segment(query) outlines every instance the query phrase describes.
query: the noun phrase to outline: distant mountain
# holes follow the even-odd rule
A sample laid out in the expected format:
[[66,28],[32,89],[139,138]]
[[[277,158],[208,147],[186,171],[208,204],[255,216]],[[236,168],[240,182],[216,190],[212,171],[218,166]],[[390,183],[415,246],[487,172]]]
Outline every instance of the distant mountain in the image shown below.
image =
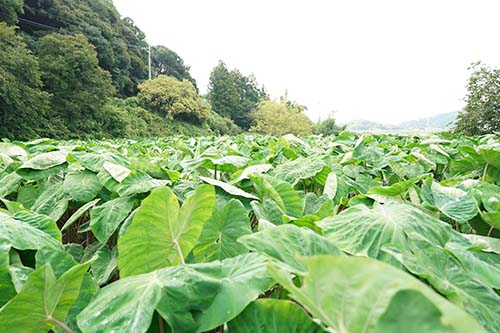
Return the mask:
[[358,131],[420,131],[431,132],[449,129],[456,119],[458,112],[451,112],[436,115],[432,117],[420,118],[420,119],[403,122],[397,125],[391,125],[365,120],[357,120],[347,123],[347,130]]

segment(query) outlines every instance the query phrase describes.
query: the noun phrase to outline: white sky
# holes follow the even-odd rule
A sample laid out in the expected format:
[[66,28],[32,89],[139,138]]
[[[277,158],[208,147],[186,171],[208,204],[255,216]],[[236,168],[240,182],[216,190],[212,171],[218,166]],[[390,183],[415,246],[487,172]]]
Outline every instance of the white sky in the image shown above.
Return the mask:
[[202,93],[206,92],[210,72],[220,59],[231,68],[237,67],[244,74],[254,73],[259,83],[264,85],[272,97],[279,97],[288,88],[289,98],[309,107],[307,113],[312,120],[323,119],[334,109],[336,119],[343,122],[359,118],[387,123],[394,123],[458,110],[462,107],[468,73],[467,68],[471,62],[480,60],[494,67],[500,67],[500,0],[323,0],[296,1],[290,0],[176,0],[113,0],[121,15],[131,17],[153,45],[164,45],[178,53],[191,68],[191,74],[195,78]]

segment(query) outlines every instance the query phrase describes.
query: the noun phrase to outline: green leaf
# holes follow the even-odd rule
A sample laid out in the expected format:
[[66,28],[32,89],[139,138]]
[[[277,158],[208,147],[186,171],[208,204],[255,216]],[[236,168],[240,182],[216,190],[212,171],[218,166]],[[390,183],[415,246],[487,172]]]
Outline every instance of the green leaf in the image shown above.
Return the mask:
[[205,224],[197,243],[193,251],[197,262],[203,262],[223,259],[236,256],[243,253],[247,252],[246,247],[237,242],[238,238],[244,235],[251,234],[250,221],[245,207],[237,199],[231,199],[225,206],[220,209],[215,208],[211,217]]
[[337,181],[337,177],[336,173],[332,172],[331,171],[328,175],[324,188],[323,193],[324,194],[331,200],[335,197],[337,190],[338,183]]
[[28,280],[19,294],[18,294],[0,310],[0,331],[5,332],[10,332],[14,327],[18,332],[35,333],[40,333],[45,332],[56,327],[58,322],[64,322],[71,307],[74,304],[78,297],[83,278],[88,268],[88,264],[77,265],[73,267],[57,279],[52,270],[51,266],[48,264],[39,268],[30,274]]
[[102,285],[106,283],[110,279],[112,275],[115,271],[117,267],[117,254],[116,247],[111,250],[106,246],[105,245],[95,253],[95,260],[92,262],[91,267],[92,274],[95,280],[98,285]]
[[14,285],[12,279],[9,268],[9,252],[11,248],[10,241],[0,238],[0,308],[9,300],[16,295],[16,290]]
[[244,191],[235,186],[228,183],[224,182],[214,179],[206,177],[200,176],[199,178],[206,183],[210,184],[211,185],[216,186],[222,189],[226,192],[234,196],[238,196],[250,199],[259,200],[259,198],[254,195]]
[[357,205],[346,210],[338,215],[323,220],[317,223],[323,230],[323,235],[344,251],[351,254],[363,255],[389,262],[397,263],[392,257],[380,250],[384,244],[393,243],[406,244],[408,233],[417,233],[427,238],[433,243],[444,245],[450,237],[451,229],[448,225],[429,215],[417,208],[407,204],[385,204],[383,205],[374,205],[373,210],[363,205]]
[[4,154],[12,158],[14,158],[22,161],[26,160],[28,155],[26,151],[21,147],[17,145],[11,143],[5,142],[0,142],[0,153]]
[[67,174],[64,180],[64,192],[70,195],[74,201],[86,203],[92,200],[96,197],[103,187],[97,175],[90,171],[85,170],[79,171],[71,172]]
[[326,164],[321,160],[317,158],[298,158],[298,159],[280,164],[277,166],[274,172],[274,176],[285,181],[293,186],[301,180],[305,179],[309,179],[315,176],[322,171]]
[[[441,312],[441,320],[434,323],[439,323],[439,328],[444,326],[456,333],[485,332],[474,319],[459,308],[446,300],[427,286],[410,275],[389,265],[370,258],[339,256],[316,256],[303,258],[303,263],[307,269],[305,273],[299,275],[303,278],[302,286],[297,286],[293,283],[291,274],[275,266],[271,267],[271,275],[290,292],[289,296],[300,304],[332,332],[341,332],[360,333],[377,332],[377,327],[380,319],[385,325],[384,314],[394,296],[401,291],[410,290],[413,297],[417,292]],[[411,326],[421,328],[425,323],[418,322],[408,323],[400,322],[407,317],[400,317],[396,324],[405,327]],[[405,298],[404,304],[414,300]]]
[[174,333],[183,332],[181,324],[187,324],[186,329],[191,328],[193,332],[198,325],[194,320],[193,315],[207,308],[213,300],[221,285],[220,279],[221,267],[220,263],[211,263],[202,265],[185,265],[169,267],[144,274],[123,278],[101,289],[94,299],[77,317],[78,324],[84,333],[131,332],[141,333],[146,331],[150,325],[154,310],[158,310],[171,326],[175,326]]
[[53,151],[39,154],[30,159],[23,164],[20,169],[46,170],[62,164],[66,163],[66,159],[67,153],[60,151]]
[[199,318],[200,326],[196,332],[203,332],[217,327],[232,319],[242,311],[247,305],[258,297],[262,293],[269,289],[275,282],[268,273],[266,258],[256,253],[249,253],[222,261],[221,287],[210,307],[204,310]]
[[168,180],[158,180],[153,178],[146,173],[142,171],[138,170],[133,170],[121,183],[117,191],[120,196],[127,196],[141,193],[145,193],[150,191],[158,187],[162,187],[170,183]]
[[0,198],[3,198],[14,192],[15,192],[19,185],[23,180],[23,177],[14,172],[5,176],[0,179]]
[[101,243],[106,243],[109,238],[116,230],[119,226],[127,217],[134,207],[135,199],[132,197],[125,196],[114,199],[107,202],[102,205],[95,207],[90,210],[90,226],[93,233]]
[[192,195],[187,198],[180,210],[178,201],[170,188],[166,187],[157,188],[144,200],[124,234],[118,239],[118,250],[119,254],[118,263],[121,276],[127,276],[150,272],[156,269],[181,263],[195,245],[206,221],[210,218],[215,202],[215,192],[213,187],[208,185],[200,185]]
[[250,304],[239,316],[228,323],[230,333],[246,333],[250,332],[255,333],[319,333],[325,332],[322,328],[315,323],[311,319],[300,306],[290,301],[271,299],[260,299]]
[[499,303],[500,305],[500,296],[492,289],[486,286],[472,274],[475,270],[467,271],[458,259],[452,254],[441,247],[432,244],[423,238],[413,234],[405,248],[395,244],[386,247],[384,250],[391,254],[396,258],[412,273],[428,281],[437,291],[446,296],[453,302],[475,317],[489,332],[500,332],[500,314],[496,310]]
[[25,221],[0,213],[0,236],[10,242],[11,246],[20,250],[35,249],[39,249],[45,246],[57,248],[61,247],[60,241],[48,233],[38,228],[36,224],[32,225],[29,221]]
[[334,244],[334,243],[310,230],[305,228],[300,228],[294,225],[281,225],[274,228],[268,228],[256,233],[241,237],[238,241],[243,244],[250,250],[264,254],[283,264],[291,270],[303,272],[305,268],[302,262],[299,258],[303,256],[310,256],[322,254],[339,255],[345,255]]
[[451,333],[455,331],[452,328],[441,323],[442,314],[438,307],[418,291],[414,290],[401,290],[394,295],[387,309],[379,319],[375,333],[419,333],[423,332],[430,333]]
[[478,211],[476,202],[472,194],[468,193],[458,188],[441,186],[438,183],[432,182],[430,178],[422,187],[422,195],[428,205],[435,207],[444,214],[460,223],[467,222],[477,215]]
[[120,183],[121,182],[131,173],[131,170],[121,165],[115,163],[109,162],[108,163],[107,161],[103,163],[103,167],[116,181]]
[[240,172],[236,172],[233,176],[233,178],[236,174],[238,176],[232,180],[231,183],[234,184],[246,179],[250,179],[250,175],[254,174],[258,174],[265,173],[271,169],[272,169],[272,165],[270,164],[257,164],[259,165],[254,165],[247,167],[241,171]]

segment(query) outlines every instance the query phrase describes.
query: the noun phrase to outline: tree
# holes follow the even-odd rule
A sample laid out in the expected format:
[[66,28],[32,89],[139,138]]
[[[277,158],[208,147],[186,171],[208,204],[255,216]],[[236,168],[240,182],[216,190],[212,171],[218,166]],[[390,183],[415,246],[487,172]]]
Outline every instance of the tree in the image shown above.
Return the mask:
[[212,70],[209,81],[208,98],[214,112],[231,119],[240,127],[247,130],[251,127],[253,123],[252,112],[263,99],[267,97],[263,88],[259,88],[255,78],[251,75],[247,77],[243,75],[237,70],[228,70],[224,62],[220,61],[218,65]]
[[192,83],[192,84],[198,92],[195,80],[191,76],[189,72],[190,66],[184,64],[183,60],[178,54],[164,46],[155,46],[151,48],[152,68],[153,73],[155,77],[161,75],[165,75],[172,76],[176,78],[181,81],[186,80]]
[[14,27],[9,27],[4,23],[0,23],[0,68],[0,137],[5,137],[13,139],[27,140],[42,135],[44,129],[43,125],[46,121],[45,117],[49,104],[49,95],[41,90],[42,86],[39,67],[37,60],[28,49],[22,38],[16,34]]
[[467,85],[467,94],[465,98],[466,104],[465,108],[458,115],[455,127],[455,131],[464,133],[470,135],[480,135],[500,131],[500,69],[491,68],[477,61],[469,68],[472,72]]
[[114,93],[110,74],[99,67],[96,51],[83,35],[72,35],[50,34],[40,39],[37,44],[37,51],[45,90],[51,94],[51,123],[58,123],[53,128],[55,136],[82,137],[93,136],[100,132],[101,123],[96,120],[101,117],[102,107]]
[[173,77],[161,75],[156,78],[145,82],[139,85],[139,92],[138,97],[142,100],[145,107],[158,113],[168,118],[175,118],[194,122],[198,122],[207,118],[209,114],[209,108],[198,95],[193,85],[187,80],[180,81]]
[[312,123],[304,112],[305,107],[289,101],[285,98],[281,97],[280,101],[268,100],[261,102],[254,113],[255,125],[249,130],[264,134],[281,135],[290,133],[296,135],[307,135],[312,134]]
[[23,13],[23,0],[0,0],[0,22],[3,21],[10,25],[14,25],[19,21],[17,16],[19,13]]
[[333,114],[330,114],[326,120],[322,121],[318,121],[318,122],[314,128],[314,133],[316,134],[320,134],[324,136],[335,135],[337,135],[347,127],[345,126],[341,126],[337,125],[335,120],[333,116]]
[[[103,1],[59,0],[24,0],[24,14],[19,17],[37,22],[58,29],[61,34],[83,34],[96,49],[100,67],[111,73],[114,86],[119,96],[123,97],[136,95],[137,91],[137,84],[147,79],[147,44],[145,40],[145,35],[134,23],[130,18],[122,18],[110,0]],[[46,27],[20,22],[20,29],[35,40],[55,31]]]

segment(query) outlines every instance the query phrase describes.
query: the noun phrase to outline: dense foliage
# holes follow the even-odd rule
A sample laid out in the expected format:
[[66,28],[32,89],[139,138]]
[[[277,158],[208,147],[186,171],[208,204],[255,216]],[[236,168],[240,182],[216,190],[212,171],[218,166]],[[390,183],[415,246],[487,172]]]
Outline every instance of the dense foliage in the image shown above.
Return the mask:
[[479,62],[471,66],[472,73],[469,79],[467,87],[466,105],[463,111],[458,114],[455,131],[471,135],[477,135],[491,133],[496,131],[500,131],[500,69],[495,69],[484,65]]
[[208,118],[209,109],[208,105],[198,95],[194,86],[187,80],[180,81],[174,77],[161,75],[156,78],[145,82],[139,85],[139,91],[138,98],[143,101],[144,105],[148,108],[157,112],[161,115],[168,118],[178,118],[188,120],[196,120],[200,121]]
[[253,114],[254,120],[254,126],[252,126],[251,131],[264,134],[281,135],[289,133],[297,135],[307,135],[312,134],[313,127],[311,122],[304,112],[304,107],[302,106],[287,100],[286,97],[282,97],[279,101],[270,100],[266,100],[259,104]]
[[161,75],[165,75],[174,77],[181,81],[184,80],[191,82],[198,92],[196,81],[192,77],[190,73],[190,66],[186,65],[183,60],[178,54],[171,50],[163,46],[156,46],[151,48],[152,66],[153,73],[154,77]]
[[26,45],[20,36],[16,35],[14,27],[9,27],[4,23],[0,22],[0,119],[1,123],[0,130],[0,137],[7,137],[23,139],[29,139],[37,136],[38,133],[43,130],[43,124],[47,122],[46,114],[49,108],[49,96],[46,92],[42,91],[42,85],[40,69],[36,57],[28,50]]
[[79,141],[57,141],[46,139],[28,142],[0,143],[0,329],[4,332],[213,332],[319,333],[328,332],[372,333],[428,332],[467,333],[499,332],[500,194],[500,138],[496,136],[469,137],[454,135],[421,137],[387,135],[361,136],[344,132],[336,137],[313,136],[302,139],[289,135],[278,137],[247,135],[232,137],[174,137],[151,140]]
[[238,69],[230,70],[226,67],[224,62],[220,61],[218,65],[211,71],[208,90],[208,99],[212,107],[213,111],[234,121],[234,123],[247,131],[254,123],[252,113],[258,105],[263,99],[268,99],[263,88],[259,88],[255,78],[252,76],[244,76]]

